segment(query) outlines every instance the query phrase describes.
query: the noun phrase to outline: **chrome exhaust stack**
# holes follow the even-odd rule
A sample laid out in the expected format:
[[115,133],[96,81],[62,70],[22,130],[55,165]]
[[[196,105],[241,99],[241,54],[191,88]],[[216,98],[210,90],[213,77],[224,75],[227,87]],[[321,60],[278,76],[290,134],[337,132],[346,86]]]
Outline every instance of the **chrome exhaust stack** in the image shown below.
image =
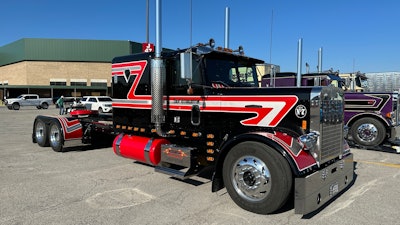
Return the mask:
[[162,46],[161,42],[161,0],[156,0],[156,39],[155,54],[155,58],[151,60],[151,72],[152,90],[151,88],[152,103],[151,122],[155,124],[155,128],[158,135],[162,137],[168,136],[162,129],[162,124],[165,123],[165,117],[164,113],[163,104],[164,88],[166,71],[165,66],[161,57]]

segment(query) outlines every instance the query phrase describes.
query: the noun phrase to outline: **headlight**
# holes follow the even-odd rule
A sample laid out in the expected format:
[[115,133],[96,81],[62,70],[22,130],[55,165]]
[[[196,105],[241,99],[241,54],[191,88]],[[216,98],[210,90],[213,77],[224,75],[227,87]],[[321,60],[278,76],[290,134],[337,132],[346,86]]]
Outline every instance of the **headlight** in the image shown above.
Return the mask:
[[310,132],[310,133],[302,135],[299,137],[299,141],[304,145],[304,150],[311,150],[316,146],[319,134],[316,132]]

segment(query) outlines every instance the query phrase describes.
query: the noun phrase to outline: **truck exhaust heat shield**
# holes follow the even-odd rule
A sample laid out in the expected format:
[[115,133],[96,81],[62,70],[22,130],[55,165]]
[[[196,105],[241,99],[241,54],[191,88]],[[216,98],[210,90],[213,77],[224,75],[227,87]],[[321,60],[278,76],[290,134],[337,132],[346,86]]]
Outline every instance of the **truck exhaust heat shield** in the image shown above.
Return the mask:
[[161,157],[161,147],[163,144],[167,144],[171,143],[168,140],[159,138],[152,138],[130,135],[119,134],[114,140],[113,147],[114,153],[120,156],[133,159],[147,164],[154,165],[158,165],[160,161]]

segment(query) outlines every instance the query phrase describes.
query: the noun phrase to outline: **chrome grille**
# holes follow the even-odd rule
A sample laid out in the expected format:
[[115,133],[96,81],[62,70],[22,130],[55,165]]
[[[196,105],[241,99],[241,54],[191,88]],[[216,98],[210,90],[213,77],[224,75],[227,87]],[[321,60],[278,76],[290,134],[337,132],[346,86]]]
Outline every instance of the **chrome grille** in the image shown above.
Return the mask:
[[321,92],[320,113],[320,123],[319,127],[320,133],[320,141],[319,145],[320,149],[319,156],[319,162],[322,163],[329,161],[329,160],[337,157],[341,154],[343,150],[344,114],[344,102],[343,93],[339,91],[332,88],[324,87]]
[[321,129],[321,162],[324,162],[328,160],[336,157],[340,154],[343,147],[343,140],[342,135],[343,129],[343,125],[342,123],[334,124],[328,124],[322,123]]

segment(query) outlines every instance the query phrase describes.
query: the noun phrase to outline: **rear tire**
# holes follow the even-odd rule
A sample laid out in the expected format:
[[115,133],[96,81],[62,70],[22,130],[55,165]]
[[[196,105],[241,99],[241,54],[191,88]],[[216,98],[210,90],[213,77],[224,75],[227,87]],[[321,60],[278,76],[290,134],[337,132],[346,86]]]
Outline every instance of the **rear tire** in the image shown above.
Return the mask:
[[45,102],[41,104],[41,108],[46,109],[48,109],[49,105]]
[[49,145],[48,137],[47,133],[47,129],[46,125],[41,119],[37,119],[35,122],[34,129],[35,140],[39,146],[44,147],[48,147]]
[[267,214],[272,213],[281,208],[287,201],[291,193],[293,181],[291,170],[288,163],[277,151],[266,145],[258,142],[248,141],[239,144],[233,147],[225,158],[223,166],[223,179],[227,190],[233,201],[242,208],[249,211],[260,214]]
[[64,140],[63,133],[61,127],[59,123],[55,121],[56,122],[52,122],[49,129],[49,143],[53,150],[57,152],[62,152],[63,150]]

